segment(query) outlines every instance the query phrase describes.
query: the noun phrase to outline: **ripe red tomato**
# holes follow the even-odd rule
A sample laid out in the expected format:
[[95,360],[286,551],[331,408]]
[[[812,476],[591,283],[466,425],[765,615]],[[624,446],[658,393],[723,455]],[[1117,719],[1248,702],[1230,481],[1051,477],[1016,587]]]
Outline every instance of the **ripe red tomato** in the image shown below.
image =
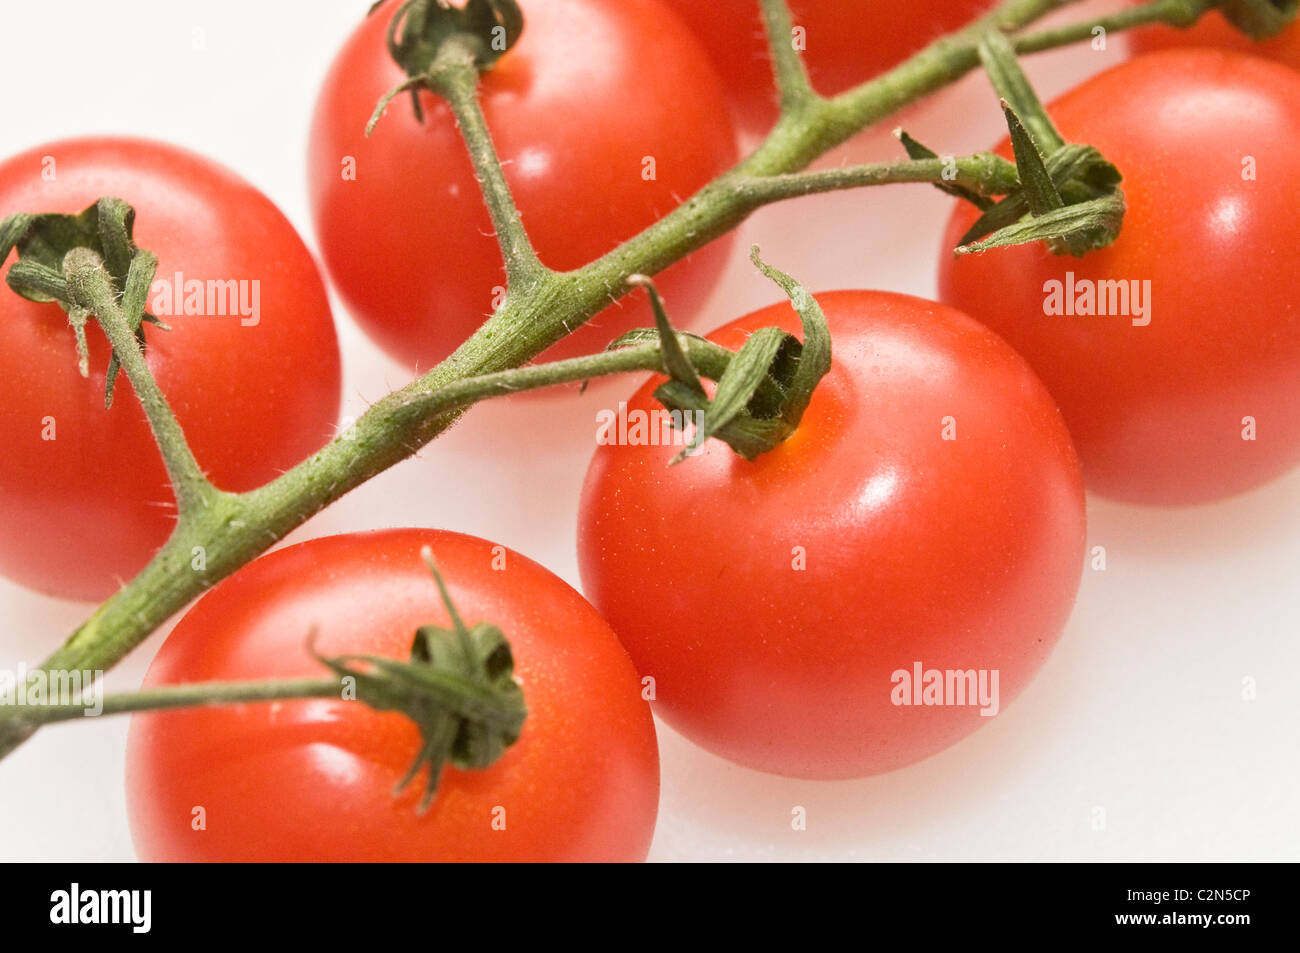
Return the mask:
[[[1089,487],[1109,497],[1144,503],[1189,504],[1245,491],[1278,475],[1300,462],[1300,318],[1300,272],[1290,265],[1300,234],[1300,74],[1264,60],[1216,50],[1182,50],[1142,56],[1089,81],[1049,107],[1066,138],[1095,145],[1122,170],[1129,209],[1117,243],[1083,258],[1053,256],[1043,245],[1005,249],[955,260],[944,251],[940,280],[943,298],[999,332],[1030,361],[1058,400],[1080,453]],[[1089,310],[1086,299],[1105,288],[1107,316],[1070,313],[1061,300],[1075,299],[1074,313]],[[957,209],[945,240],[949,250],[973,219],[970,211]],[[1119,292],[1129,290],[1128,308]]]
[[[184,429],[198,461],[219,487],[233,492],[252,489],[310,454],[331,436],[340,401],[339,354],[326,293],[313,259],[286,218],[255,188],[216,163],[172,146],[143,140],[98,138],[63,141],[35,148],[0,163],[0,217],[17,212],[79,212],[104,195],[122,198],[136,207],[136,244],[155,253],[160,261],[149,305],[173,330],[147,327],[146,359]],[[58,305],[34,303],[0,287],[0,323],[7,338],[0,357],[0,441],[9,449],[0,460],[0,573],[31,587],[72,598],[100,599],[136,573],[164,541],[174,522],[174,502],[162,461],[138,401],[124,376],[119,376],[113,407],[105,409],[105,378],[112,349],[94,321],[87,326],[90,378],[79,376],[74,335]],[[189,281],[203,282],[203,292],[186,302]]]
[[[450,624],[420,550],[430,545],[464,623],[496,623],[510,641],[528,712],[520,739],[490,768],[469,772],[446,766],[429,812],[417,813],[424,777],[393,796],[421,744],[417,727],[400,713],[379,713],[356,701],[315,700],[182,710],[133,717],[127,753],[128,804],[134,841],[141,859],[153,861],[641,861],[649,850],[657,812],[659,779],[656,733],[635,672],[610,628],[576,592],[532,560],[477,538],[436,530],[404,529],[316,539],[263,556],[207,594],[178,624],[152,665],[145,685],[328,674],[303,648],[315,629],[318,651],[406,658],[418,626]],[[202,807],[207,829],[194,829],[196,807]]]
[[[736,161],[736,144],[719,79],[690,33],[654,0],[522,0],[526,25],[520,41],[482,78],[480,98],[511,188],[541,260],[555,269],[576,269],[647,227]],[[383,44],[393,3],[364,22],[347,42],[328,74],[317,105],[311,135],[309,175],[313,213],[325,261],[348,307],[365,330],[391,355],[426,370],[467,338],[495,308],[504,284],[504,267],[468,156],[446,104],[422,91],[425,122],[416,121],[408,97],[395,99],[369,139],[363,129],[379,98],[404,76]],[[702,305],[725,263],[729,242],[723,239],[668,270],[659,280],[685,322]],[[608,309],[547,353],[549,359],[599,351],[622,331],[654,321],[639,299]]]
[[1163,26],[1157,26],[1135,31],[1131,36],[1132,49],[1139,52],[1194,46],[1230,49],[1262,56],[1300,69],[1300,24],[1293,24],[1276,37],[1261,41],[1255,41],[1230,24],[1218,10],[1211,10],[1194,26],[1184,30]]
[[[805,60],[815,89],[826,95],[836,95],[899,64],[933,39],[957,29],[993,7],[996,0],[873,0],[869,4],[856,0],[790,0],[795,27],[803,29]],[[777,118],[777,99],[768,46],[758,3],[753,0],[665,0],[692,28],[704,44],[724,78],[741,125],[751,131],[765,131]]]
[[[642,675],[655,678],[657,712],[684,735],[724,757],[761,770],[809,778],[857,777],[891,770],[944,749],[987,721],[976,706],[897,706],[891,698],[898,671],[967,670],[998,672],[999,704],[1006,705],[1042,664],[1064,625],[1080,579],[1084,544],[1084,500],[1077,462],[1063,423],[1046,391],[1024,362],[994,334],[946,306],[890,293],[847,291],[817,295],[832,333],[834,359],[794,436],[750,463],[716,440],[671,469],[674,446],[612,445],[598,447],[584,485],[578,538],[583,587],[623,641]],[[788,305],[779,303],[723,327],[710,338],[733,349],[760,327],[778,325],[797,334],[799,324]],[[654,409],[652,380],[628,402],[627,418]]]

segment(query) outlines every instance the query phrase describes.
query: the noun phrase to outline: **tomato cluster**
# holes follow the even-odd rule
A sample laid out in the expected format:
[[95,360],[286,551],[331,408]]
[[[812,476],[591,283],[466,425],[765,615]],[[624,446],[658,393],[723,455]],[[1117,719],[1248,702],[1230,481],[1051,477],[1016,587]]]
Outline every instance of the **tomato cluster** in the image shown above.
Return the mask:
[[[425,739],[406,715],[332,697],[138,715],[129,734],[127,791],[137,851],[148,860],[644,860],[658,811],[659,763],[652,709],[691,741],[746,767],[802,778],[852,778],[893,770],[951,747],[1009,704],[1043,665],[1069,618],[1084,563],[1086,489],[1131,502],[1167,505],[1208,501],[1252,489],[1300,463],[1300,274],[1291,265],[1300,225],[1300,28],[1246,56],[1215,17],[1181,39],[1212,47],[1147,53],[1083,84],[1047,108],[1066,140],[1094,146],[1122,171],[1126,218],[1114,244],[1076,257],[1039,243],[967,256],[951,253],[980,213],[957,202],[939,259],[939,303],[884,291],[836,290],[812,295],[833,341],[829,367],[791,437],[749,460],[718,439],[679,459],[679,442],[619,438],[596,448],[583,487],[576,542],[586,599],[542,566],[486,540],[424,528],[317,538],[256,559],[194,604],[158,652],[145,687],[319,675],[321,656],[400,659],[423,627],[486,623],[504,632],[528,712],[521,731],[490,765],[443,767],[429,812],[401,784]],[[253,490],[329,440],[339,407],[341,365],[325,287],[306,247],[272,202],[229,171],[171,145],[104,137],[56,142],[0,162],[0,212],[75,213],[110,195],[134,206],[134,240],[159,261],[143,351],[205,474],[223,491]],[[657,221],[737,161],[737,134],[775,121],[775,89],[753,0],[519,0],[527,26],[516,46],[484,73],[478,98],[522,219],[545,265],[574,270]],[[384,42],[400,4],[385,3],[348,38],[322,85],[310,136],[307,185],[324,265],[353,318],[390,356],[424,369],[450,355],[502,302],[505,266],[451,109],[426,89],[393,100],[371,135],[365,127],[378,99],[405,78]],[[91,321],[83,375],[66,314],[54,304],[0,293],[0,439],[0,574],[60,597],[102,598],[148,563],[174,526],[176,502],[139,398],[125,381],[105,409],[113,348]],[[991,8],[989,0],[938,3],[793,0],[795,35],[817,90],[832,95],[875,75]],[[713,290],[730,246],[724,238],[668,269],[657,280],[676,317],[690,321]],[[638,294],[552,347],[548,358],[596,352],[624,330],[653,322]],[[802,316],[786,299],[715,329],[708,340],[735,353],[769,327],[799,336]],[[667,401],[658,375],[638,389],[621,411],[650,417]],[[1140,32],[1137,47],[1178,45],[1167,31]],[[474,743],[463,724],[445,747]]]

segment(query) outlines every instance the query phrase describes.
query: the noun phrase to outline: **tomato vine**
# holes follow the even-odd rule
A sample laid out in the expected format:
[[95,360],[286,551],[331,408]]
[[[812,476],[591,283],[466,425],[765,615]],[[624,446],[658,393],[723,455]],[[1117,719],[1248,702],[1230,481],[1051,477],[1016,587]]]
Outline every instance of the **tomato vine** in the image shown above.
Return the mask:
[[[989,34],[1005,34],[1010,51],[1023,55],[1091,39],[1098,28],[1113,32],[1154,23],[1188,26],[1218,7],[1241,29],[1261,35],[1284,27],[1297,14],[1295,0],[1158,0],[1105,17],[1033,32],[1032,24],[1076,0],[1006,0],[970,26],[937,41],[886,74],[831,98],[813,90],[800,56],[788,41],[793,22],[784,0],[761,0],[781,102],[781,116],[769,135],[750,155],[654,224],[612,251],[576,270],[559,272],[540,263],[514,205],[476,95],[480,51],[454,34],[441,46],[423,79],[448,102],[458,122],[494,222],[510,281],[504,304],[447,359],[415,381],[377,402],[344,434],[266,486],[240,494],[221,491],[199,473],[136,346],[130,320],[116,302],[102,264],[82,254],[64,261],[71,295],[103,323],[134,389],[142,396],[182,505],[180,521],[168,541],[141,573],[98,608],[44,664],[45,669],[107,670],[196,596],[261,553],[305,520],[362,483],[404,459],[441,433],[471,404],[491,396],[609,373],[668,369],[661,343],[637,344],[595,356],[530,367],[521,366],[633,288],[632,276],[656,273],[737,226],[757,208],[810,193],[902,182],[928,181],[946,187],[961,186],[981,197],[1011,194],[1019,185],[1007,162],[986,154],[947,160],[924,158],[814,172],[800,171],[833,147],[979,67]],[[720,379],[734,355],[682,334],[677,340],[703,374]],[[35,726],[10,712],[0,712],[0,757],[31,735]],[[205,552],[204,569],[193,569],[196,549]]]

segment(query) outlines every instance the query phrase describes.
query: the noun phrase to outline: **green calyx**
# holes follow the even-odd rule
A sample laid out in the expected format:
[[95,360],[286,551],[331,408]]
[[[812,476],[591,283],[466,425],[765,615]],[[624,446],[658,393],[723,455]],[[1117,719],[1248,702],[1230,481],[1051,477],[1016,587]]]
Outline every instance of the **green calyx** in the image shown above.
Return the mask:
[[1009,38],[995,30],[982,38],[979,51],[984,68],[1000,97],[1013,148],[1020,186],[995,203],[984,200],[974,202],[983,213],[959,241],[956,254],[974,254],[994,248],[1043,241],[1057,254],[1080,256],[1113,243],[1119,234],[1126,208],[1119,170],[1094,147],[1065,142],[1022,71]]
[[831,341],[824,314],[814,298],[789,276],[763,263],[757,245],[750,250],[752,263],[786,292],[803,323],[803,341],[775,327],[763,328],[751,335],[723,371],[711,400],[668,319],[658,292],[648,278],[636,275],[629,281],[647,288],[656,320],[656,328],[631,331],[609,345],[613,349],[658,339],[669,380],[656,389],[655,396],[669,411],[700,413],[699,423],[689,445],[671,461],[675,465],[695,453],[710,437],[717,437],[749,461],[776,447],[795,432],[819,382],[831,368]]
[[1300,0],[1219,0],[1218,5],[1225,18],[1237,28],[1256,40],[1266,39],[1277,35],[1294,23],[1300,8]]
[[979,253],[994,248],[1045,240],[1055,253],[1078,255],[1110,245],[1118,235],[1126,209],[1119,170],[1093,147],[1067,143],[1045,159],[1009,105],[1004,108],[1024,186],[988,208],[958,242],[957,254]]
[[379,711],[399,711],[415,722],[421,732],[422,747],[394,793],[400,792],[427,766],[427,778],[419,809],[423,814],[433,802],[445,763],[467,770],[486,768],[496,762],[519,737],[527,714],[522,689],[515,679],[512,649],[500,628],[484,621],[467,628],[455,607],[427,546],[422,553],[452,622],[451,628],[424,625],[417,630],[408,662],[372,656],[352,655],[325,657],[313,652],[315,658],[342,678],[352,678],[358,700]]
[[[84,328],[93,311],[68,286],[68,264],[84,259],[102,266],[111,281],[141,347],[145,347],[144,322],[151,323],[167,331],[167,326],[144,309],[157,264],[155,256],[137,247],[133,239],[134,208],[121,199],[105,197],[78,214],[14,214],[0,221],[0,263],[15,249],[18,257],[6,273],[6,282],[12,291],[33,302],[58,304],[66,313],[75,336],[79,371],[84,378],[89,374],[88,351]],[[107,370],[106,406],[111,406],[115,384],[120,367],[118,355],[114,351]],[[79,256],[83,251],[94,257]]]
[[[413,112],[418,120],[423,121],[423,111],[419,97],[420,88],[437,92],[435,79],[442,59],[454,47],[457,55],[467,56],[479,71],[488,69],[517,42],[524,28],[523,14],[516,0],[468,0],[460,7],[447,0],[403,0],[390,21],[387,34],[387,45],[390,55],[408,76],[381,99],[365,130],[370,134],[393,98],[404,92],[410,92]],[[372,16],[385,3],[381,0],[369,9]]]

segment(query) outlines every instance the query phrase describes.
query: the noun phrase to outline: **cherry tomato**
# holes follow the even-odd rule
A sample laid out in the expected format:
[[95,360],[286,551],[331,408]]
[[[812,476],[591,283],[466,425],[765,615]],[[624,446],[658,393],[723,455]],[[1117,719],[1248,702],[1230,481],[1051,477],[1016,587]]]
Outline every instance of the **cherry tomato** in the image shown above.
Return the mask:
[[1263,41],[1255,41],[1227,21],[1219,11],[1211,10],[1195,26],[1182,30],[1165,26],[1157,26],[1135,31],[1131,36],[1132,48],[1138,52],[1193,46],[1236,50],[1261,56],[1300,69],[1300,24],[1293,24],[1279,35]]
[[[655,679],[656,712],[690,739],[733,761],[765,771],[808,778],[856,777],[891,770],[946,748],[988,720],[975,703],[937,706],[894,703],[903,671],[984,671],[990,714],[1017,694],[1047,657],[1072,606],[1084,559],[1084,500],[1076,458],[1054,403],[1027,365],[1000,339],[959,312],[935,303],[891,293],[845,291],[818,295],[833,337],[833,361],[794,436],[750,463],[716,440],[675,467],[667,465],[681,447],[611,442],[598,448],[583,486],[578,543],[583,586],[627,647],[642,675]],[[777,304],[722,327],[710,339],[734,349],[760,327],[776,325],[797,333],[798,322],[787,304]],[[628,420],[654,409],[652,380],[627,403]]]
[[[802,42],[806,63],[815,89],[826,95],[836,95],[899,64],[933,39],[957,29],[996,5],[992,0],[832,0],[790,0],[791,13]],[[750,131],[766,131],[777,119],[777,98],[768,46],[758,3],[753,0],[665,0],[693,29],[709,51],[725,81],[741,126]]]
[[[480,100],[516,201],[542,262],[556,269],[579,268],[650,225],[737,161],[736,145],[719,80],[695,39],[654,0],[522,0],[526,25],[520,41],[481,79]],[[371,337],[396,358],[426,370],[467,338],[502,301],[504,267],[467,153],[446,103],[422,91],[425,121],[417,122],[407,96],[395,99],[369,139],[363,127],[380,97],[404,76],[384,46],[393,3],[363,22],[347,42],[324,81],[312,127],[309,169],[312,208],[325,262],[350,310]],[[702,305],[725,263],[729,242],[723,239],[668,270],[660,279],[666,293],[681,301],[683,322]],[[596,352],[628,328],[652,324],[650,312],[640,300],[612,307],[548,352],[548,359]]]
[[[1116,499],[1157,504],[1192,503],[1220,498],[1261,484],[1300,462],[1300,303],[1300,272],[1290,266],[1300,228],[1300,74],[1261,59],[1216,50],[1185,50],[1146,55],[1093,79],[1048,107],[1066,139],[1096,145],[1121,171],[1129,208],[1117,243],[1083,258],[1058,257],[1039,244],[956,259],[944,253],[940,279],[943,300],[965,310],[1002,335],[1030,361],[1059,402],[1080,453],[1089,488]],[[956,210],[944,246],[950,250],[973,218],[970,211]]]
[[[175,147],[141,139],[74,139],[42,146],[0,162],[0,214],[80,211],[105,195],[124,199],[136,207],[135,239],[160,259],[148,305],[172,330],[146,326],[146,357],[200,464],[220,488],[233,491],[251,490],[312,453],[331,436],[341,398],[339,354],[326,292],[311,256],[286,218],[254,187],[215,163]],[[135,574],[164,541],[174,522],[174,496],[141,407],[124,376],[118,376],[113,407],[105,410],[105,385],[111,350],[101,329],[92,320],[87,328],[90,377],[78,373],[75,339],[64,312],[55,304],[36,304],[0,287],[0,321],[7,339],[0,354],[0,440],[8,449],[0,461],[0,572],[19,583],[61,596],[99,600]]]
[[[375,711],[356,701],[311,700],[182,710],[134,716],[128,742],[127,783],[131,827],[139,856],[150,861],[641,861],[648,852],[657,813],[659,777],[655,729],[634,668],[608,626],[577,593],[538,563],[481,539],[435,530],[403,529],[314,539],[261,557],[206,595],[178,624],[150,668],[146,686],[199,681],[299,677],[328,674],[304,649],[312,631],[319,651],[407,658],[418,626],[451,624],[420,551],[430,546],[464,623],[493,622],[510,641],[528,712],[521,737],[488,769],[465,771],[446,765],[429,812],[417,813],[424,777],[393,795],[420,747],[418,728],[401,713]],[[195,829],[196,807],[201,807],[205,829]]]

